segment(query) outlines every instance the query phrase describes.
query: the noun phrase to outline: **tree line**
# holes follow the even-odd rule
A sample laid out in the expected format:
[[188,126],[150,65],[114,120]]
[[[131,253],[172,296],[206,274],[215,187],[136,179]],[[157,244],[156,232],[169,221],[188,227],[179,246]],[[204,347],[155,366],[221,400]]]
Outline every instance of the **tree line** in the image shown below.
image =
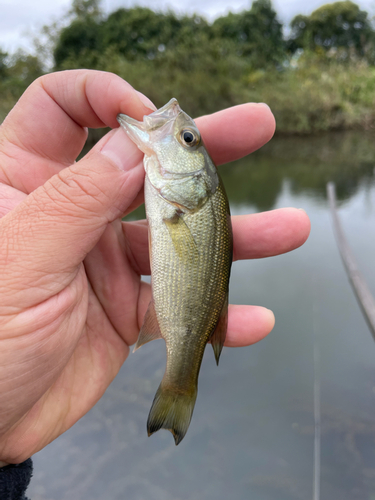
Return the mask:
[[55,68],[59,69],[78,61],[95,65],[100,54],[110,49],[130,61],[145,60],[155,60],[159,63],[170,60],[184,69],[189,70],[203,49],[215,58],[232,56],[237,57],[254,68],[260,68],[283,65],[294,54],[302,50],[315,51],[331,57],[338,57],[342,62],[354,57],[364,58],[371,64],[375,64],[375,33],[368,13],[349,0],[323,5],[308,16],[298,15],[291,22],[288,36],[284,35],[284,26],[279,20],[270,0],[254,0],[250,8],[239,13],[229,13],[218,18],[211,25],[202,15],[179,16],[172,12],[156,12],[144,7],[121,8],[105,17],[100,8],[100,0],[74,0],[71,12],[73,16],[69,25],[61,29],[53,51]]
[[0,89],[3,96],[15,99],[31,81],[45,71],[78,68],[100,69],[117,73],[146,94],[159,106],[175,95],[182,100],[186,110],[193,114],[211,111],[251,99],[255,90],[265,85],[280,85],[288,79],[287,73],[307,66],[336,65],[347,66],[360,64],[375,68],[375,31],[369,14],[350,0],[340,1],[324,5],[308,16],[297,15],[287,27],[280,21],[270,0],[254,0],[249,9],[219,17],[210,23],[201,15],[177,15],[174,11],[160,12],[143,7],[121,8],[107,15],[103,13],[100,0],[73,0],[71,9],[62,23],[44,27],[43,32],[35,41],[36,55],[21,53],[10,56],[0,51]]

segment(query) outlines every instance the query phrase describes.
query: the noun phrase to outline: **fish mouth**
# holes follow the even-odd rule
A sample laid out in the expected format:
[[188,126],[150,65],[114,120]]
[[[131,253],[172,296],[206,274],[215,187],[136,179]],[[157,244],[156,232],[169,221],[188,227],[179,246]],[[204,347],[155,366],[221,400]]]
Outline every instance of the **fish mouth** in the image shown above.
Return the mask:
[[150,143],[150,134],[160,129],[170,122],[174,122],[177,117],[182,111],[176,98],[172,98],[169,102],[159,109],[149,115],[144,116],[143,121],[139,121],[131,117],[124,114],[118,114],[117,119],[120,125],[126,132],[132,141],[136,143],[139,148],[146,154],[149,154],[153,151]]
[[169,102],[159,109],[152,113],[144,116],[143,121],[146,127],[150,131],[155,130],[163,126],[168,122],[176,119],[177,117],[182,111],[176,98],[172,98]]

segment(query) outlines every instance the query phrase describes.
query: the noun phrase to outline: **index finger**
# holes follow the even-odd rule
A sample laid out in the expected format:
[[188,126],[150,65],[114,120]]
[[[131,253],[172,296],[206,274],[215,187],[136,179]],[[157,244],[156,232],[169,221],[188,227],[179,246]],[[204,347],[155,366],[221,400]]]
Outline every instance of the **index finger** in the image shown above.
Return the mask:
[[[28,194],[41,185],[65,166],[71,165],[81,151],[87,136],[86,127],[119,127],[115,117],[120,111],[140,120],[152,111],[152,103],[121,78],[111,73],[89,70],[72,70],[45,75],[34,82],[26,91],[0,128],[0,181]],[[267,105],[248,103],[199,118],[197,122],[208,150],[217,165],[243,156],[259,148],[271,138],[274,132],[275,121]]]
[[206,147],[217,166],[243,157],[260,148],[271,139],[275,131],[275,119],[268,105],[261,103],[246,103],[222,110],[210,115],[205,115],[195,120],[204,140]]
[[85,128],[114,127],[118,126],[116,119],[117,114],[123,110],[139,119],[152,111],[150,100],[147,108],[141,98],[147,99],[124,80],[116,75],[111,73],[89,70],[72,70],[48,74],[36,80],[25,92],[13,110],[6,119],[3,125],[7,138],[25,149],[49,158],[55,161],[71,164],[76,158],[83,146],[86,136]]

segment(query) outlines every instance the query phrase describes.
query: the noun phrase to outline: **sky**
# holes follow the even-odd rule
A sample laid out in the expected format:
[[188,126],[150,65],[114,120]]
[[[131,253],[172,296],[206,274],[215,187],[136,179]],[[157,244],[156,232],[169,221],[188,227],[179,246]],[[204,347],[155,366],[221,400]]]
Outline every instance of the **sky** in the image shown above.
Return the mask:
[[[42,26],[62,18],[69,9],[72,0],[0,0],[1,15],[0,20],[0,48],[4,51],[11,53],[20,47],[30,52],[32,35],[36,35]],[[170,8],[177,12],[191,14],[195,12],[202,15],[211,20],[221,15],[225,15],[228,11],[237,12],[250,8],[251,0],[191,0],[184,2],[177,0],[102,0],[102,6],[107,13],[121,7],[129,8],[135,5],[146,6],[156,10],[164,10]],[[283,23],[287,23],[297,14],[309,14],[321,5],[330,2],[326,0],[311,0],[307,3],[300,0],[273,0],[273,5],[278,14],[279,18]],[[357,4],[372,16],[375,14],[375,0],[357,0]]]

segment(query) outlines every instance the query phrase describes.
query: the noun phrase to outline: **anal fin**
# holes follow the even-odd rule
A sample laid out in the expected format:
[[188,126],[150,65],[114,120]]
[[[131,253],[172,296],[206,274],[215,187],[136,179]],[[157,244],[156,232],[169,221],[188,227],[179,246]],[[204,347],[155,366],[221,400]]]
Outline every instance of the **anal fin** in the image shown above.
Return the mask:
[[216,361],[217,365],[219,364],[219,360],[226,336],[228,320],[228,292],[227,292],[220,315],[215,329],[210,339],[213,348]]
[[150,341],[157,339],[162,338],[160,328],[157,319],[155,309],[154,302],[155,301],[151,300],[146,313],[143,324],[139,333],[139,335],[133,351],[134,352],[140,347]]

